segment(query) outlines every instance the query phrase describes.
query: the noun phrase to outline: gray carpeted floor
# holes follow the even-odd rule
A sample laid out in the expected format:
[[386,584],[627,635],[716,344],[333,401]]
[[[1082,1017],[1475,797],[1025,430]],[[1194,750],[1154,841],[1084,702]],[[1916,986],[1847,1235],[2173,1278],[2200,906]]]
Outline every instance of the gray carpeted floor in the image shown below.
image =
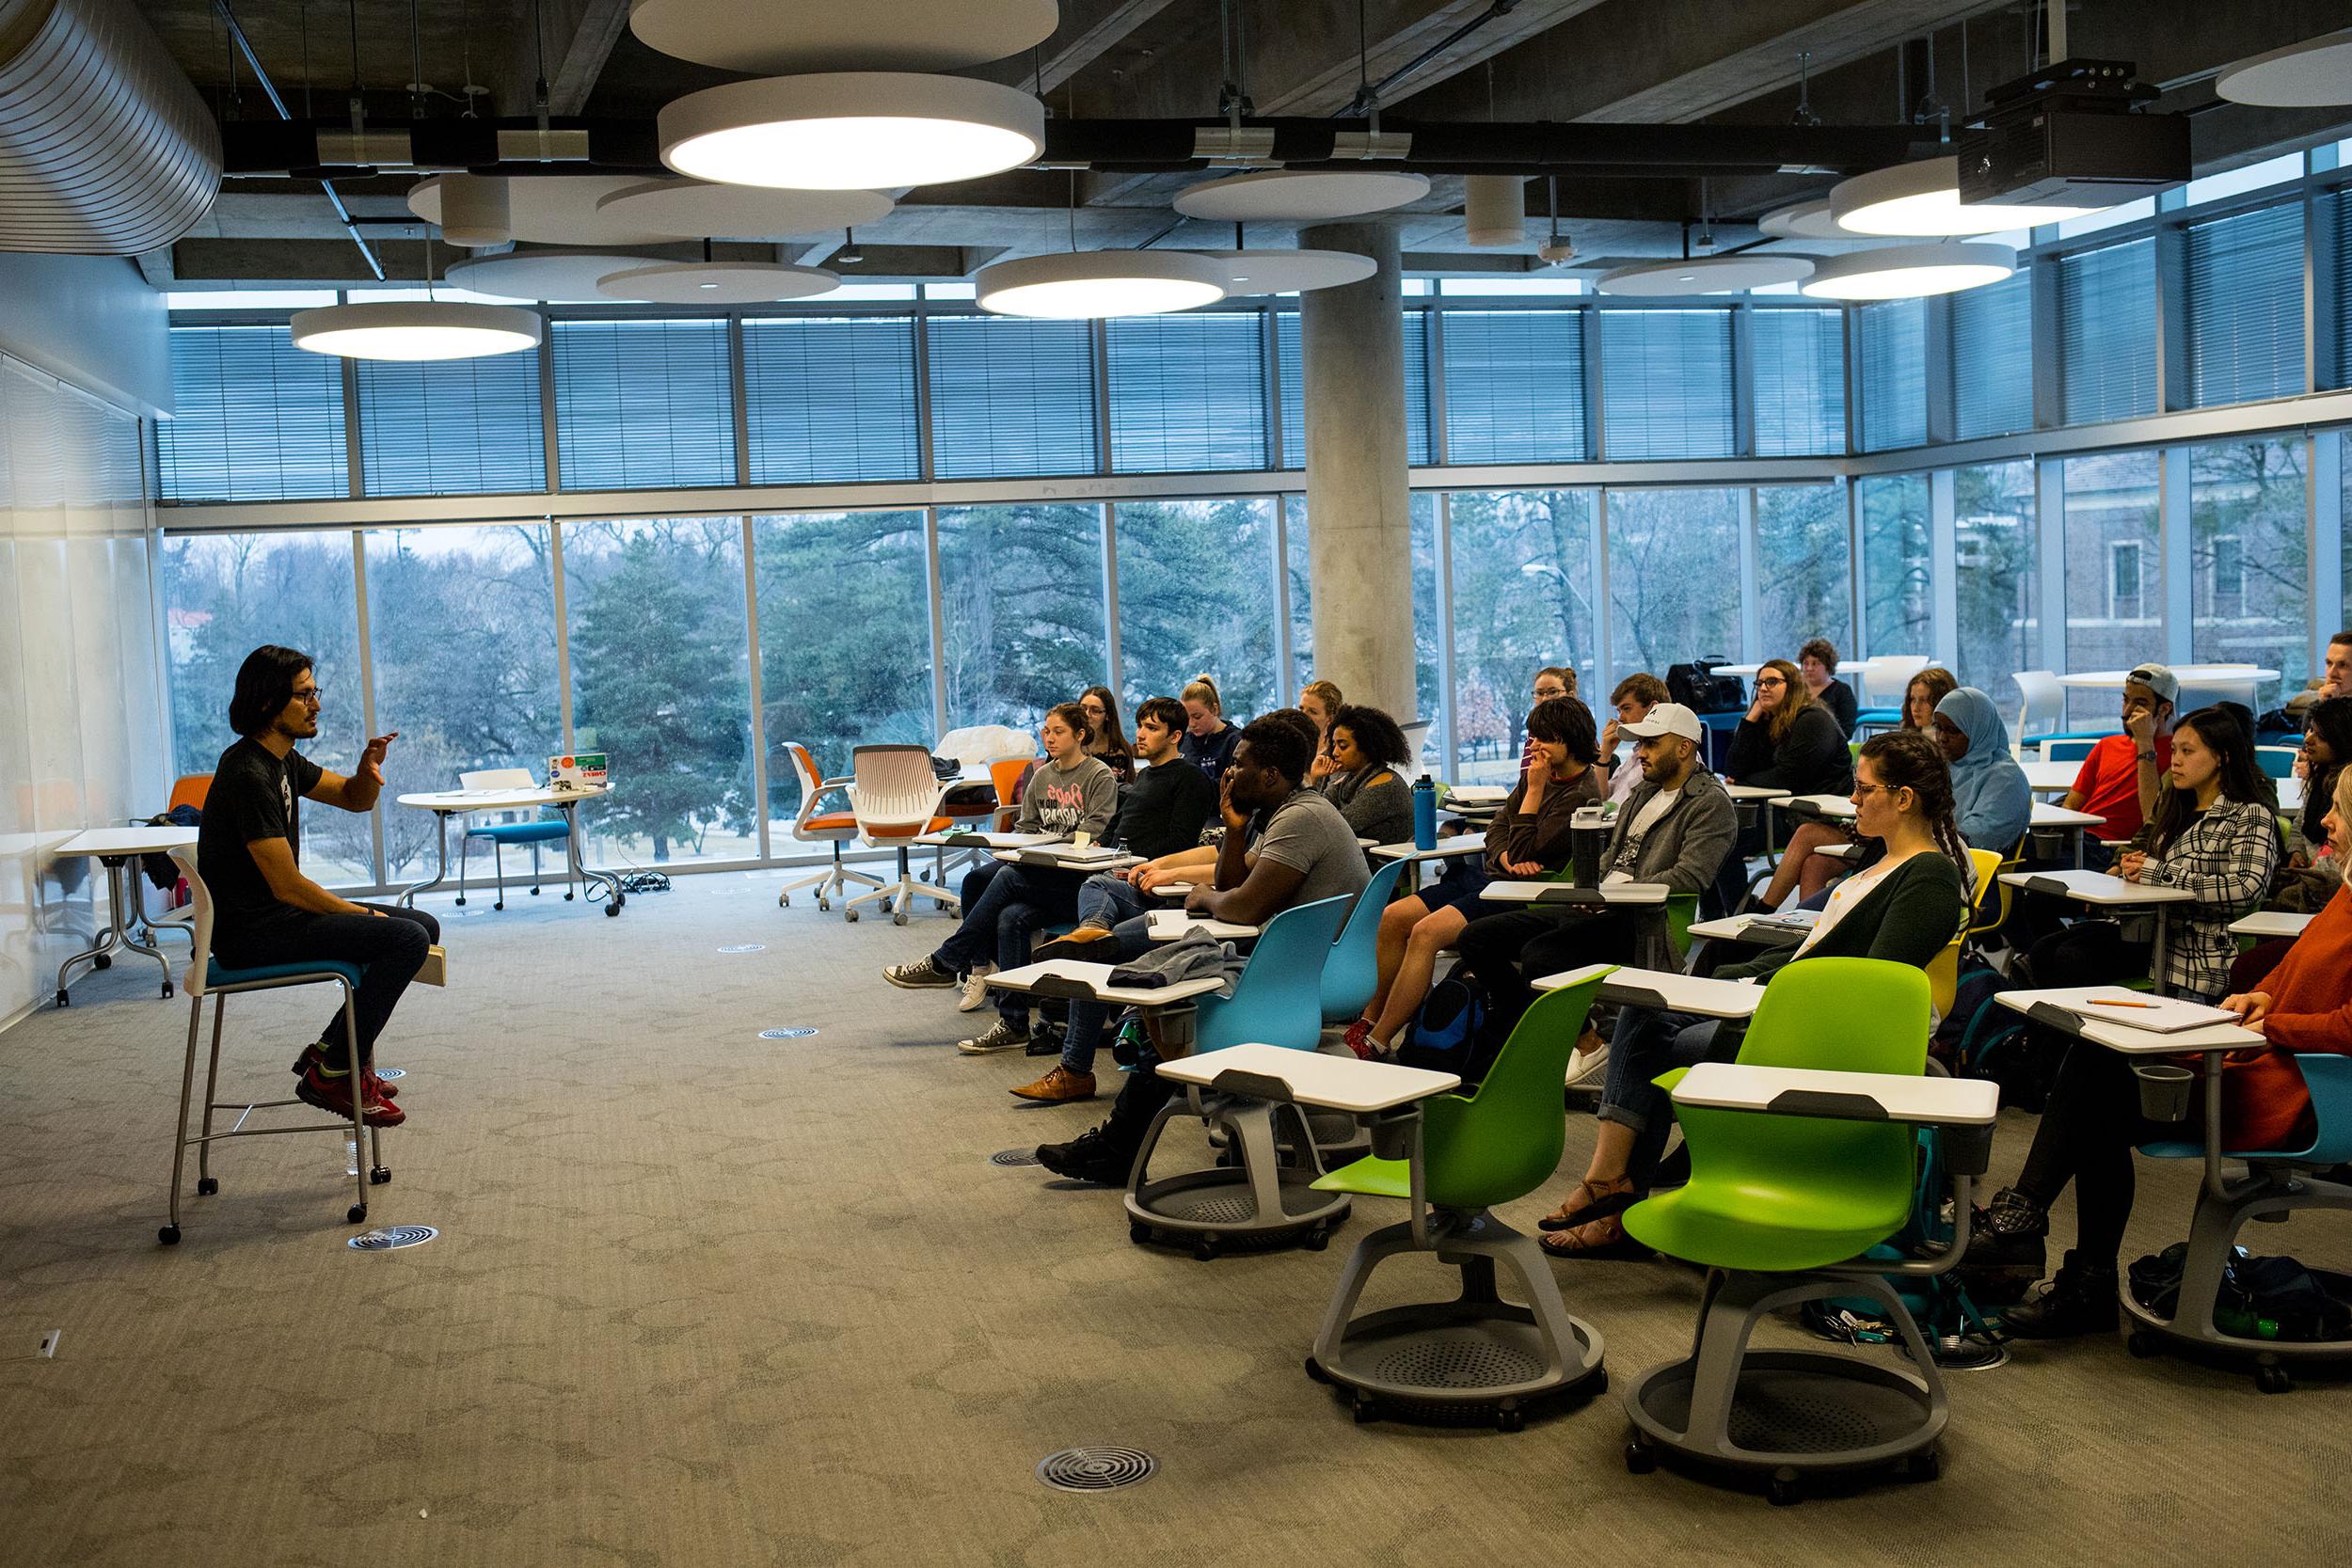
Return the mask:
[[[1944,1480],[1815,1499],[1792,1511],[1671,1473],[1629,1477],[1616,1396],[1534,1420],[1521,1435],[1355,1423],[1299,1367],[1343,1254],[1291,1251],[1202,1262],[1129,1244],[1117,1196],[987,1164],[991,1152],[1079,1131],[1092,1107],[1020,1107],[1002,1091],[1034,1070],[1023,1057],[957,1058],[950,994],[893,991],[879,966],[923,952],[947,927],[931,914],[904,929],[772,904],[773,878],[727,875],[633,900],[620,920],[546,899],[448,920],[453,986],[412,992],[380,1053],[410,1073],[372,1221],[442,1227],[432,1244],[377,1257],[348,1251],[342,1141],[331,1135],[248,1140],[221,1149],[221,1195],[191,1202],[183,1243],[157,1246],[186,1003],[155,1000],[151,974],[118,966],[0,1037],[0,1561],[29,1564],[731,1565],[736,1564],[1250,1564],[2050,1562],[2339,1564],[2352,1558],[2352,1521],[2328,1493],[2352,1461],[2352,1389],[2316,1386],[2265,1398],[2240,1374],[2127,1356],[2120,1340],[2025,1349],[2007,1369],[1956,1376]],[[1686,1347],[1699,1278],[1672,1265],[1561,1265],[1569,1307],[1599,1327],[1619,1382]],[[318,1002],[273,996],[231,1004],[231,1076],[282,1093],[285,1061],[318,1024]],[[1140,1488],[1091,1497],[1049,1492],[1030,1473],[1042,1455],[1082,1442],[1140,1446],[1164,1467]],[[2185,1234],[2194,1173],[2170,1166],[2148,1174],[2127,1258]],[[2352,1227],[2302,1220],[2259,1240],[2313,1261],[2352,1261]],[[2030,1123],[2010,1117],[1994,1169],[2012,1173]],[[1398,1214],[1361,1199],[1340,1245]],[[1592,1124],[1571,1119],[1566,1167],[1581,1170]],[[1396,1266],[1388,1300],[1438,1281]],[[774,1025],[815,1025],[813,1038],[759,1040]],[[1528,1227],[1556,1191],[1507,1216]]]

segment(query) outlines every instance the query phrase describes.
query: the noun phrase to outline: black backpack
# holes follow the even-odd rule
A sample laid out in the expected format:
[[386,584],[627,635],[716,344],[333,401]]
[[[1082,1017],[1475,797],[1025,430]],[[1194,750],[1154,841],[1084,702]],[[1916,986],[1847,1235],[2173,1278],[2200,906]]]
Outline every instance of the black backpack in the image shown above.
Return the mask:
[[1714,674],[1714,668],[1728,661],[1717,656],[1693,662],[1671,664],[1666,680],[1670,700],[1690,707],[1694,713],[1707,714],[1738,711],[1748,705],[1743,684],[1736,677]]
[[1432,987],[1395,1053],[1395,1060],[1403,1065],[1454,1073],[1470,1082],[1475,1081],[1471,1070],[1489,1012],[1488,999],[1475,980],[1457,972]]

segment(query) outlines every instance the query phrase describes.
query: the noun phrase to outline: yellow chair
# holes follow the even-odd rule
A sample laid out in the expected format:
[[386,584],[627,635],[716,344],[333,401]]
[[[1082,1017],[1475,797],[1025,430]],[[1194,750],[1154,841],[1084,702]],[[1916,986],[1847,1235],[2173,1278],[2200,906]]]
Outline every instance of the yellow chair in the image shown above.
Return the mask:
[[1974,889],[1971,903],[1971,921],[1963,936],[1957,937],[1930,961],[1925,972],[1930,983],[1931,1003],[1938,1018],[1948,1016],[1955,1001],[1958,977],[1958,963],[1964,939],[1981,929],[1991,929],[1979,920],[1991,891],[2000,886],[1995,878],[2003,863],[1998,852],[1972,847],[1968,851],[1974,877]]

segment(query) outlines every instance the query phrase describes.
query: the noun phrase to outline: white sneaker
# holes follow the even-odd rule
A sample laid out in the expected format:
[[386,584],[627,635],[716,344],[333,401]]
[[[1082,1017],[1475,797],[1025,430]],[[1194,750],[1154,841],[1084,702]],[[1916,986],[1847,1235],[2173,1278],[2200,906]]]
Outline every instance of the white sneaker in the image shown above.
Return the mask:
[[1565,1075],[1566,1085],[1570,1087],[1598,1087],[1604,1078],[1610,1049],[1608,1043],[1604,1042],[1589,1050],[1580,1049],[1572,1052]]
[[990,992],[985,980],[991,971],[983,967],[977,967],[965,975],[957,1010],[967,1013],[977,1011],[990,1001]]

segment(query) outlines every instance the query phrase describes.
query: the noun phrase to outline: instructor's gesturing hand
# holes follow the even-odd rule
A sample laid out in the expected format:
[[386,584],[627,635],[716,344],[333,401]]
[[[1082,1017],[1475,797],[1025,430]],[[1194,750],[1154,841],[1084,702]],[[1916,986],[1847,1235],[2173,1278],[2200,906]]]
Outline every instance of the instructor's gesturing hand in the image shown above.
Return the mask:
[[390,744],[397,738],[399,732],[391,732],[386,735],[370,739],[363,749],[358,769],[358,776],[370,781],[380,789],[386,783],[382,766]]

